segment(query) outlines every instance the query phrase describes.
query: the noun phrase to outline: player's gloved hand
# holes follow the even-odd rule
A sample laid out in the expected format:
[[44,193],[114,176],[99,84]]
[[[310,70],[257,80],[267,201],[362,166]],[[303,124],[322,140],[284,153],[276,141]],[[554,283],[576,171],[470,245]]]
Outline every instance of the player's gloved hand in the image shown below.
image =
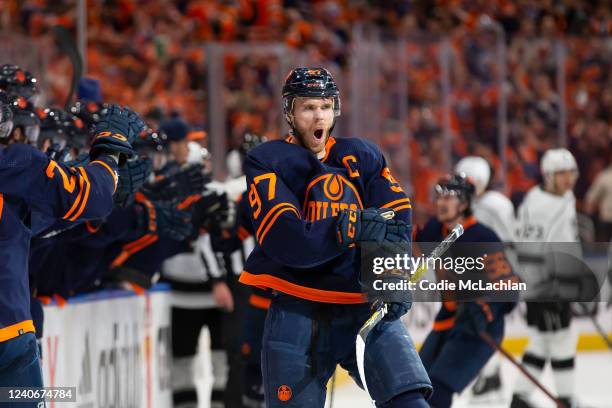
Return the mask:
[[135,158],[127,161],[125,166],[118,170],[119,179],[116,192],[114,196],[114,201],[117,206],[124,207],[130,204],[133,200],[133,196],[136,191],[139,191],[146,181],[151,173],[152,169],[152,161],[147,158]]
[[193,235],[194,230],[191,221],[191,216],[189,212],[177,209],[171,203],[163,202],[152,202],[147,200],[145,201],[137,202],[135,208],[136,213],[137,227],[147,233],[155,233],[160,236],[180,241],[184,240]]
[[223,228],[229,228],[235,221],[235,204],[229,200],[226,194],[210,189],[206,189],[199,201],[194,204],[192,211],[193,215],[192,218],[194,226],[197,229],[213,224],[219,225]]
[[490,305],[485,302],[464,302],[459,304],[455,326],[462,328],[471,334],[478,336],[480,332],[485,331],[489,323],[493,321],[493,312]]
[[157,181],[146,186],[147,195],[153,199],[167,201],[174,200],[179,202],[191,195],[200,194],[204,191],[206,183],[211,180],[205,175],[203,166],[200,164],[191,164],[174,173],[163,176]]
[[122,167],[126,160],[134,155],[134,152],[131,144],[143,129],[145,125],[138,114],[126,108],[122,108],[117,105],[111,105],[94,128],[94,138],[91,145],[90,152],[90,157],[93,161],[100,154],[104,154],[118,155],[119,161],[119,166]]
[[[396,320],[408,312],[412,305],[412,295],[411,291],[407,289],[399,290],[388,289],[388,290],[376,290],[370,282],[366,287],[368,299],[372,304],[374,309],[380,307],[383,303],[387,303],[387,313],[383,320],[390,321]],[[376,276],[375,279],[382,281],[382,285],[378,286],[380,288],[400,288],[407,287],[407,282],[409,281],[410,275],[404,270],[393,269],[385,271],[381,274]]]
[[337,221],[337,238],[338,242],[341,246],[346,247],[356,242],[375,242],[379,243],[388,242],[398,242],[405,241],[410,233],[410,226],[402,221],[392,219],[393,213],[391,210],[375,208],[370,208],[363,210],[344,210],[339,213]]

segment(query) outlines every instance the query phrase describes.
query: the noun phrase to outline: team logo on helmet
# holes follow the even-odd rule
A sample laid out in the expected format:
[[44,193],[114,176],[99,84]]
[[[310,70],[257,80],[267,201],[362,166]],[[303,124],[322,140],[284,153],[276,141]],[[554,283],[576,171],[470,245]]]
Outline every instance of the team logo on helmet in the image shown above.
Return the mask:
[[282,385],[278,388],[277,395],[277,396],[279,400],[284,402],[289,401],[292,397],[292,389],[287,385]]

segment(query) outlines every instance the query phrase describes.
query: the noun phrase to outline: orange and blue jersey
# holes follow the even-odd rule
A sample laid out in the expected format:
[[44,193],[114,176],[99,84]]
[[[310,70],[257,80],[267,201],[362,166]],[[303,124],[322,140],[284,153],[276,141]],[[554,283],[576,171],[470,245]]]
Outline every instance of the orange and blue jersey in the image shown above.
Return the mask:
[[48,158],[45,154],[29,145],[14,144],[0,149],[0,239],[2,243],[0,249],[0,342],[9,340],[26,332],[34,331],[30,310],[30,292],[28,282],[28,257],[32,232],[32,213],[38,213],[45,217],[65,220],[71,222],[90,219],[102,218],[109,214],[113,207],[113,196],[117,182],[116,163],[111,158],[102,158],[92,162],[85,167],[69,168]]
[[244,167],[247,178],[247,196],[256,245],[248,259],[240,279],[242,283],[266,289],[274,290],[317,302],[353,304],[366,302],[359,283],[360,255],[357,246],[345,250],[337,243],[336,218],[340,210],[379,207],[394,209],[396,218],[411,223],[411,204],[399,184],[393,177],[380,150],[370,142],[357,138],[327,139],[325,156],[321,159],[296,143],[291,135],[287,139],[267,142],[252,149],[247,156]]

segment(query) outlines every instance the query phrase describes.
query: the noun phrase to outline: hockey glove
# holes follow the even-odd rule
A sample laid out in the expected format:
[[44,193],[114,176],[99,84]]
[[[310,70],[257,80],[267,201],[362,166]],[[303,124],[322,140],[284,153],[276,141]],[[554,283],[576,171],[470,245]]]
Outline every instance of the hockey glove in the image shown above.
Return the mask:
[[133,200],[133,196],[144,184],[151,172],[152,168],[152,160],[145,158],[135,158],[127,161],[126,165],[118,170],[119,179],[116,194],[115,192],[114,200],[115,204],[120,207],[124,207],[130,204]]
[[343,247],[347,247],[357,242],[375,242],[379,243],[388,242],[399,242],[407,240],[411,227],[402,221],[385,218],[382,214],[388,214],[391,210],[374,208],[370,208],[363,210],[344,210],[339,213],[337,223],[337,235],[338,243]]
[[409,281],[410,276],[406,271],[395,269],[383,272],[375,278],[383,283],[378,288],[390,288],[386,290],[375,290],[373,285],[368,285],[367,290],[368,299],[376,310],[382,303],[387,303],[387,314],[383,320],[390,321],[396,320],[408,312],[412,305],[412,295],[411,291],[406,289],[398,290],[390,289],[394,287],[400,288]]
[[147,200],[137,202],[134,208],[136,213],[137,227],[146,233],[155,233],[162,237],[180,241],[184,240],[193,235],[193,229],[189,212],[176,209],[171,203],[159,202],[153,202]]
[[90,150],[90,157],[93,161],[98,155],[106,153],[119,156],[119,166],[122,167],[126,160],[134,155],[134,152],[131,144],[144,128],[144,123],[137,113],[133,112],[127,108],[122,108],[117,105],[111,105],[94,128],[94,138]]
[[235,221],[235,207],[234,203],[230,201],[225,193],[220,193],[211,189],[207,189],[202,196],[200,200],[195,203],[192,210],[194,215],[192,217],[195,229],[198,229],[212,225],[218,225],[223,228],[229,228]]
[[204,173],[202,165],[198,164],[192,164],[182,169],[178,172],[170,175],[163,176],[157,181],[146,186],[145,190],[148,196],[155,200],[159,200],[180,202],[191,195],[200,194],[204,191],[205,185],[209,180]]

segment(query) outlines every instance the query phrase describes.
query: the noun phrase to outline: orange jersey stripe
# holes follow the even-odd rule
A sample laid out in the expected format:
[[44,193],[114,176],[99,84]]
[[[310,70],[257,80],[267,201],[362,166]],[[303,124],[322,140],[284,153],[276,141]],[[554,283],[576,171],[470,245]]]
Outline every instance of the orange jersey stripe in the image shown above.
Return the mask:
[[381,208],[388,208],[392,207],[396,205],[402,204],[406,204],[410,205],[410,201],[409,198],[402,198],[388,203],[382,206]]
[[240,282],[248,285],[272,289],[297,297],[318,302],[344,304],[358,304],[367,302],[367,298],[361,293],[330,291],[311,288],[292,283],[280,278],[268,274],[256,275],[243,271],[239,279]]
[[273,207],[268,212],[263,219],[256,233],[256,237],[260,237],[259,236],[261,232],[265,227],[265,225],[270,217],[272,217],[272,216],[276,210],[280,208],[285,206],[289,206],[293,208],[296,208],[293,204],[285,202],[284,202],[277,204]]
[[2,218],[3,208],[4,202],[3,195],[4,194],[0,193],[0,221]]
[[90,163],[91,164],[99,164],[101,165],[108,170],[112,177],[114,182],[114,189],[113,191],[115,192],[117,187],[118,181],[118,179],[117,175],[108,164],[107,164],[102,161],[96,160]]
[[70,221],[75,221],[83,212],[87,204],[89,198],[90,190],[91,185],[86,172],[85,171],[82,167],[78,168],[80,172],[82,177],[83,177],[85,185],[85,192],[78,211],[74,216],[70,218]]
[[84,180],[81,176],[79,179],[79,192],[72,206],[68,212],[63,216],[63,219],[69,219],[75,210],[77,209],[84,191]]
[[260,296],[255,294],[251,294],[249,298],[249,304],[257,308],[262,309],[269,309],[271,303],[271,299]]
[[412,208],[411,204],[407,204],[405,205],[392,208],[393,211],[397,212],[404,209],[410,209]]
[[35,328],[32,320],[26,320],[21,322],[20,322],[0,329],[0,342],[8,341],[21,335],[25,333],[31,332],[35,332]]
[[295,208],[296,207],[286,207],[278,210],[275,215],[271,220],[259,239],[259,244],[262,245],[264,239],[267,233],[276,221],[279,216],[284,212],[288,211],[292,211],[296,216],[299,220],[300,216],[298,212]]

